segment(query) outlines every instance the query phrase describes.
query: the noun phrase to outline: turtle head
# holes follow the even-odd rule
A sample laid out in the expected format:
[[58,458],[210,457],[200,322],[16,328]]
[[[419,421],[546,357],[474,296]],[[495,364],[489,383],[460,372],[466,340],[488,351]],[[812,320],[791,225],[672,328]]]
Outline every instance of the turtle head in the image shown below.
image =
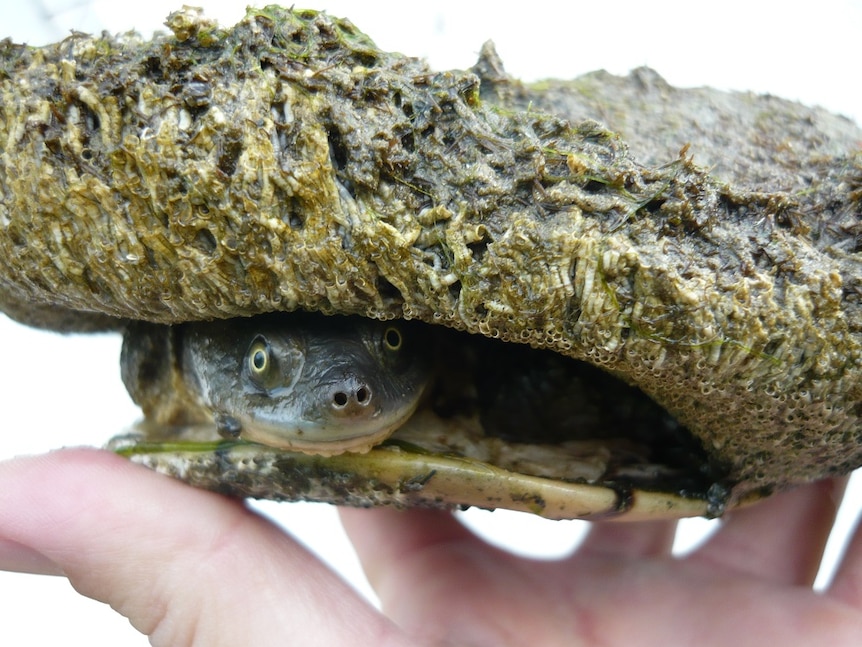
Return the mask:
[[280,448],[323,454],[335,454],[347,451],[366,451],[383,440],[406,420],[417,407],[431,374],[430,354],[419,329],[406,322],[381,322],[357,318],[307,316],[290,314],[185,325],[181,338],[181,366],[185,379],[204,407],[211,411],[223,435],[235,436]]

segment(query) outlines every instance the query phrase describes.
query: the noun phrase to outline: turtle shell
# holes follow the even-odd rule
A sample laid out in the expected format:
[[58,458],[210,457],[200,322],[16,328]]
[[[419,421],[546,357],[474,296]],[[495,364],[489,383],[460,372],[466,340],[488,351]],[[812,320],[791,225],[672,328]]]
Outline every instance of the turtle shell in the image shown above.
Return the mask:
[[138,446],[124,450],[193,482],[253,495],[373,503],[539,507],[551,516],[597,515],[622,510],[708,515],[791,484],[848,472],[862,463],[862,254],[859,243],[862,184],[861,132],[852,122],[774,98],[673,89],[647,69],[621,79],[602,74],[529,88],[509,79],[490,46],[471,71],[433,72],[422,61],[381,51],[350,23],[317,12],[269,8],[252,11],[232,29],[223,29],[189,9],[170,15],[168,36],[72,37],[43,49],[0,43],[0,307],[16,319],[58,330],[120,328],[129,320],[173,323],[301,309],[382,318],[403,317],[554,352],[603,369],[657,403],[695,438],[715,479],[694,496],[660,482],[623,488],[523,475],[469,459],[411,449],[409,443],[330,461],[239,446]]

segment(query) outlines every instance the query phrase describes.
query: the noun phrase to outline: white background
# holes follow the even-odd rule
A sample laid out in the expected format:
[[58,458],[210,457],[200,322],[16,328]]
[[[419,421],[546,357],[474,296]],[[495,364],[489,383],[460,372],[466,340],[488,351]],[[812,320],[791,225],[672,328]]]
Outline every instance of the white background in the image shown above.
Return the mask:
[[[858,86],[859,39],[862,32],[862,2],[830,0],[801,4],[727,0],[713,3],[673,2],[547,2],[536,0],[523,4],[447,2],[432,3],[308,1],[298,5],[349,17],[383,48],[427,58],[436,69],[471,66],[483,41],[493,39],[509,73],[527,80],[545,77],[569,78],[600,67],[621,75],[639,65],[650,65],[675,86],[701,85],[769,93],[826,107],[862,122],[862,93]],[[138,412],[127,398],[118,374],[119,338],[115,336],[62,337],[17,326],[0,315],[0,400],[4,422],[0,428],[0,459],[67,445],[99,445],[137,418]],[[64,579],[0,573],[0,646],[37,645],[142,646],[148,642],[106,606],[77,596]],[[85,0],[0,1],[0,35],[38,45],[64,37],[70,31],[123,31],[134,28],[145,33],[160,28],[165,16],[183,2],[154,0],[143,3]],[[330,506],[305,504],[264,504],[259,507],[312,547],[361,590],[371,595]],[[552,557],[572,549],[585,526],[584,522],[552,522],[500,511],[467,513],[461,517],[498,542],[530,554]],[[855,487],[843,511],[827,556],[832,562],[857,514],[861,498]],[[225,25],[241,18],[247,0],[199,2]],[[690,545],[714,523],[697,520],[684,522],[678,549]]]

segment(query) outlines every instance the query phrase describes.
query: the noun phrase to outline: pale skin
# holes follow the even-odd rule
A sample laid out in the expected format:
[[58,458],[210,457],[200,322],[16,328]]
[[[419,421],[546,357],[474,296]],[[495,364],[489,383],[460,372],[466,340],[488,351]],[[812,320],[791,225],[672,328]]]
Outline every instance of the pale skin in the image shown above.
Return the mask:
[[670,557],[674,523],[595,524],[577,552],[560,561],[540,562],[514,557],[483,543],[448,513],[436,511],[342,510],[342,520],[381,599],[384,613],[376,611],[284,532],[237,501],[188,487],[103,451],[77,449],[0,463],[0,569],[67,576],[79,593],[109,603],[157,646],[310,645],[387,647],[449,645],[461,647],[588,645],[858,645],[862,639],[862,532],[857,531],[831,585],[820,595],[810,589],[843,489],[843,482],[827,481],[782,494],[756,506],[730,514],[710,542],[683,559]]

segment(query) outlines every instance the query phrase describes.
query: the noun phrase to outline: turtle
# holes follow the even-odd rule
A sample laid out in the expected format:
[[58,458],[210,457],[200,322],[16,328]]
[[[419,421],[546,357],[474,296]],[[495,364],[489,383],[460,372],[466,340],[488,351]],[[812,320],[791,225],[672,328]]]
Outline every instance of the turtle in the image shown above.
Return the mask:
[[[552,514],[548,498],[561,516],[601,514],[584,506],[583,496],[611,495],[615,513],[622,506],[655,506],[660,501],[677,514],[682,506],[701,511],[704,505],[720,506],[722,470],[675,419],[641,392],[589,365],[552,353],[501,344],[405,322],[297,313],[272,313],[250,317],[171,325],[134,322],[126,328],[121,361],[123,381],[146,416],[130,436],[115,438],[113,446],[139,460],[167,441],[176,453],[181,442],[185,477],[200,483],[212,469],[212,454],[193,455],[194,443],[216,444],[220,461],[233,464],[229,493],[273,497],[272,482],[256,492],[260,470],[290,474],[290,482],[303,473],[326,489],[349,474],[356,481],[343,493],[324,497],[362,504],[384,485],[395,502],[406,506],[414,501],[400,491],[414,489],[425,504],[450,470],[462,504],[474,497],[476,505],[502,504]],[[310,496],[288,482],[274,495],[286,498]],[[421,488],[403,482],[405,459],[423,483]],[[333,456],[341,456],[343,473],[331,472]],[[640,491],[641,486],[661,493],[655,501]],[[474,485],[464,478],[478,467],[489,474],[473,473]],[[243,441],[238,445],[221,443],[218,438]],[[151,464],[166,469],[162,456]],[[559,493],[542,494],[551,484]]]
[[199,425],[215,429],[222,438],[248,440],[272,447],[326,456],[350,452],[365,453],[386,439],[414,413],[432,376],[430,350],[422,330],[408,324],[357,318],[274,314],[167,327],[137,322],[126,329],[121,357],[122,377],[131,396],[142,407],[149,436],[172,438],[202,434]]
[[[848,472],[862,464],[862,244],[861,130],[848,120],[769,97],[676,90],[646,68],[619,79],[603,73],[531,87],[510,79],[490,43],[469,71],[434,72],[421,60],[382,51],[352,23],[320,12],[267,7],[224,29],[188,7],[168,17],[168,35],[73,36],[43,49],[0,43],[0,308],[19,321],[60,330],[124,330],[130,350],[145,337],[157,348],[187,331],[205,344],[219,330],[262,326],[258,317],[361,317],[385,322],[421,321],[434,345],[435,371],[410,405],[411,415],[358,451],[270,446],[246,440],[236,415],[212,415],[212,424],[165,431],[151,420],[109,445],[138,461],[200,486],[241,496],[320,500],[351,504],[510,507],[552,517],[636,519],[718,514],[798,483]],[[553,410],[561,392],[599,413],[599,437],[568,436],[536,420]],[[245,372],[266,368],[269,355],[256,336],[240,349]],[[634,421],[616,415],[623,410],[648,411],[648,435]],[[734,128],[708,136],[705,116]]]

